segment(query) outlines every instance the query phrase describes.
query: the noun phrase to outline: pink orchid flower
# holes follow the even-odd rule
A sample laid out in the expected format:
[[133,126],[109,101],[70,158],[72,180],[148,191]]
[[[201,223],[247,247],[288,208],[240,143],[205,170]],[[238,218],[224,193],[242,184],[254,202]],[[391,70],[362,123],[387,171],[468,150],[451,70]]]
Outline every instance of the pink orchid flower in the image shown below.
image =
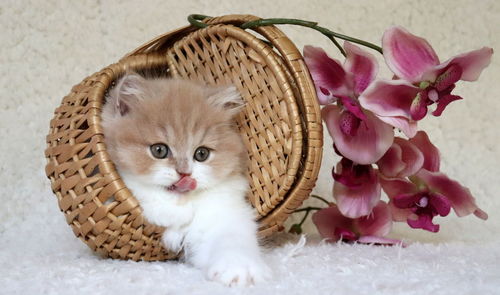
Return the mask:
[[376,170],[370,165],[357,165],[347,158],[343,158],[336,166],[337,173],[333,173],[334,182],[333,191],[333,195],[336,201],[338,208],[343,215],[350,218],[357,218],[368,215],[377,204],[381,196],[381,188]]
[[462,98],[451,93],[457,81],[474,81],[478,79],[482,70],[489,65],[493,52],[491,48],[485,47],[456,56],[441,64],[434,50],[426,40],[412,34],[400,27],[392,27],[384,33],[382,44],[385,61],[394,74],[401,80],[379,81],[372,83],[359,99],[362,106],[376,114],[381,120],[401,130],[409,137],[413,137],[417,130],[417,121],[422,119],[426,116],[429,106],[436,103],[438,107],[431,113],[435,116],[440,116],[449,103]]
[[[344,47],[347,55],[344,66],[338,61],[329,57],[320,47],[304,46],[304,58],[315,84],[320,105],[328,105],[322,109],[322,116],[333,139],[335,146],[342,155],[359,164],[370,164],[376,162],[386,151],[392,143],[394,135],[392,127],[383,122],[370,112],[362,109],[357,99],[374,79],[378,70],[378,65],[373,55],[346,41]],[[331,105],[337,101],[337,105]]]
[[322,209],[314,213],[312,217],[313,222],[316,226],[321,236],[329,241],[334,242],[341,240],[348,242],[357,242],[367,244],[381,244],[386,245],[401,244],[401,241],[387,238],[384,237],[390,232],[392,225],[392,220],[390,210],[388,206],[385,202],[381,201],[374,207],[370,215],[355,219],[344,217],[335,204],[330,207]]
[[380,172],[383,176],[391,178],[404,178],[415,174],[422,168],[434,172],[439,171],[440,160],[439,151],[430,141],[427,135],[424,131],[419,131],[414,137],[408,140],[402,138],[396,137],[393,144],[386,153],[377,163]]
[[443,217],[448,215],[451,207],[451,203],[449,199],[443,195],[439,193],[431,191],[427,186],[420,188],[414,183],[404,179],[399,178],[395,179],[388,179],[381,177],[382,187],[391,200],[389,203],[394,221],[406,221],[411,228],[419,228],[433,232],[439,232],[439,225],[433,223],[433,218],[438,215]]
[[[423,160],[419,171],[410,177],[410,181],[403,178],[391,178],[380,176],[379,178],[382,188],[391,200],[389,203],[392,211],[392,215],[395,221],[407,221],[408,225],[413,228],[421,228],[433,232],[439,231],[439,225],[432,223],[432,219],[436,216],[447,216],[452,208],[459,217],[465,216],[472,213],[482,219],[488,219],[488,214],[479,208],[469,190],[439,171],[440,160],[439,155],[439,150],[431,143],[427,134],[423,131],[419,131],[416,136],[403,145],[411,144],[418,149],[423,156]],[[383,159],[387,162],[394,162],[389,164],[390,168],[385,170],[396,171],[393,167],[398,167],[398,156],[389,156],[395,159]],[[413,169],[416,162],[416,157],[407,157],[415,162],[407,164]]]

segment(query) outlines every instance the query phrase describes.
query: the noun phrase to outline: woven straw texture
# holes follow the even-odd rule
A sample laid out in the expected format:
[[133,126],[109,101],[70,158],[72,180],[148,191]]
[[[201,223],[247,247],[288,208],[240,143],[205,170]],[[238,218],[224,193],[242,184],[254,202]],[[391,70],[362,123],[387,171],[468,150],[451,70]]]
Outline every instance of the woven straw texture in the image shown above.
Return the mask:
[[240,29],[239,25],[259,18],[247,15],[230,15],[206,20],[209,26],[203,29],[187,26],[158,37],[135,50],[119,61],[92,75],[76,86],[63,100],[50,123],[46,153],[47,160],[46,173],[50,180],[60,208],[77,237],[98,253],[114,258],[138,260],[164,260],[176,257],[160,245],[160,236],[164,229],[147,223],[142,216],[140,206],[120,178],[106,151],[100,119],[100,115],[107,91],[121,75],[130,70],[145,73],[190,79],[213,85],[232,84],[236,86],[247,104],[236,121],[248,150],[249,164],[248,176],[251,186],[248,198],[259,215],[259,234],[264,237],[278,231],[289,214],[299,207],[312,190],[318,174],[322,151],[322,125],[313,85],[301,55],[295,46],[280,30],[273,26],[257,27],[254,32]]

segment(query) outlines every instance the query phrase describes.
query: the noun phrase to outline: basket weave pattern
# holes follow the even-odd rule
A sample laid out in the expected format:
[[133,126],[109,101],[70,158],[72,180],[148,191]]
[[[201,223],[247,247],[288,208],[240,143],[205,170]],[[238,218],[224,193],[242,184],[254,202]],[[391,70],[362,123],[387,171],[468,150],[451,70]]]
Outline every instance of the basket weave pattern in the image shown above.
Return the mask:
[[142,216],[139,204],[121,180],[106,151],[100,119],[100,115],[107,91],[120,76],[129,70],[142,71],[154,70],[169,76],[195,80],[214,85],[235,84],[247,104],[236,121],[248,150],[249,160],[248,176],[251,186],[248,199],[259,214],[260,236],[267,236],[278,230],[288,215],[296,209],[309,194],[316,180],[321,160],[322,136],[321,122],[313,84],[300,54],[294,45],[283,33],[273,26],[262,27],[254,29],[270,43],[272,47],[248,31],[240,29],[237,25],[257,18],[253,16],[233,15],[210,19],[208,28],[185,27],[158,37],[137,49],[118,62],[92,75],[74,87],[55,111],[47,138],[46,156],[48,160],[46,173],[50,180],[61,210],[77,236],[98,253],[115,258],[139,260],[162,260],[176,257],[161,246],[160,237],[164,229],[147,223]]

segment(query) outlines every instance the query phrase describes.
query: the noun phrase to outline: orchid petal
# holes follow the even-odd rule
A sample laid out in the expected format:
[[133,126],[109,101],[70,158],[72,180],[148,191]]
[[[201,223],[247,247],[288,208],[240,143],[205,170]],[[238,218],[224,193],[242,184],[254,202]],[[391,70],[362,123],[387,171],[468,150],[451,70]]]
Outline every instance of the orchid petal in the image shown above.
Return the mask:
[[408,140],[419,149],[423,155],[424,161],[422,167],[428,171],[435,172],[439,171],[440,167],[440,154],[438,148],[432,144],[427,134],[423,131],[420,131],[412,138]]
[[[369,169],[373,168],[365,166],[360,166],[355,164],[350,160],[344,157],[339,162],[337,165],[337,169],[332,169],[332,175],[334,180],[350,188],[355,188],[359,187],[367,180],[369,180]],[[364,167],[360,171],[359,167]],[[336,170],[340,173],[335,173],[335,170]]]
[[407,118],[403,117],[389,117],[377,116],[380,120],[392,126],[401,130],[407,137],[412,138],[416,134],[418,129],[417,122]]
[[358,102],[354,99],[350,97],[342,96],[340,96],[339,99],[342,104],[347,110],[355,115],[358,119],[362,120],[366,120],[366,116],[362,110]]
[[[397,177],[401,178],[413,175],[421,168],[424,162],[424,156],[417,147],[407,140],[397,137],[396,137],[391,148],[399,148],[400,152],[396,154],[388,152],[377,162],[380,172],[387,177]],[[398,169],[394,169],[396,164]]]
[[392,219],[390,210],[387,204],[383,201],[379,201],[377,205],[373,209],[370,215],[358,218],[354,222],[354,226],[358,231],[361,236],[383,236],[387,235],[391,231],[392,225]]
[[446,70],[437,77],[434,83],[434,87],[435,87],[437,91],[443,91],[454,85],[455,85],[455,83],[459,81],[463,73],[461,67],[456,64],[451,64],[450,66],[446,68]]
[[417,194],[418,190],[417,186],[413,183],[405,179],[399,178],[392,179],[383,177],[379,178],[382,188],[389,198],[392,199],[398,195],[411,194]]
[[432,220],[433,216],[426,214],[420,214],[422,215],[418,215],[418,217],[416,220],[410,219],[407,220],[408,225],[413,228],[418,228],[426,230],[432,232],[438,232],[440,227],[441,226],[432,223]]
[[431,69],[423,76],[425,80],[433,81],[451,65],[458,65],[461,69],[462,73],[460,79],[464,81],[476,81],[479,77],[482,71],[490,64],[492,55],[493,53],[493,49],[488,47],[483,47],[483,48],[458,55]]
[[362,236],[357,240],[359,243],[366,244],[371,244],[390,245],[401,245],[402,247],[406,247],[406,245],[400,240],[376,236]]
[[336,233],[338,229],[350,229],[352,226],[352,220],[342,215],[338,209],[334,204],[333,206],[316,211],[312,216],[312,220],[321,236],[326,239],[330,239],[336,242],[340,237]]
[[316,90],[320,104],[325,105],[334,102],[337,96],[342,95],[350,95],[349,87],[347,87],[347,74],[340,63],[336,60],[329,57],[321,48],[310,46],[305,46],[303,51],[304,53],[304,59],[310,72],[316,88]]
[[426,116],[427,112],[427,107],[429,99],[428,100],[427,92],[425,91],[420,91],[415,98],[414,98],[410,107],[410,111],[411,119],[417,121],[422,119]]
[[468,188],[464,187],[457,182],[449,178],[445,174],[438,172],[433,172],[422,169],[415,175],[423,181],[424,181],[431,191],[439,193],[449,199],[456,214],[460,217],[473,213],[481,219],[487,219],[487,214],[476,206],[475,200]]
[[359,98],[360,103],[362,107],[373,112],[379,116],[388,116],[392,117],[397,116],[401,116],[407,118],[411,118],[410,109],[412,103],[414,99],[421,90],[421,89],[403,80],[392,80],[388,81],[384,80],[378,80],[370,85],[362,94]]
[[488,219],[488,214],[484,211],[481,209],[479,208],[475,210],[473,214],[477,217],[481,219],[486,220]]
[[338,237],[339,240],[346,241],[356,241],[357,239],[357,235],[352,231],[348,229],[342,228],[336,228],[335,231],[335,236]]
[[401,147],[403,152],[402,155],[402,159],[406,164],[405,169],[399,173],[398,177],[406,177],[410,176],[414,174],[421,169],[424,162],[424,157],[421,151],[417,147],[407,140],[400,138],[396,138],[395,142]]
[[351,43],[346,41],[343,45],[347,55],[346,60],[344,65],[347,72],[353,73],[354,77],[354,92],[357,97],[362,93],[375,78],[378,71],[378,65],[377,61],[373,55],[363,50],[359,47]]
[[[356,218],[370,214],[373,208],[378,202],[380,199],[381,193],[381,189],[376,172],[372,168],[367,172],[369,173],[367,179],[359,187],[348,187],[336,181],[334,182],[333,193],[334,198],[336,199],[338,208],[343,215],[350,218]],[[340,165],[338,165],[336,169],[340,170]]]
[[401,171],[407,166],[402,160],[402,150],[400,146],[394,143],[393,144],[384,155],[377,163],[380,173],[388,177],[396,177],[400,171]]
[[352,112],[348,111],[343,111],[340,115],[339,122],[339,126],[341,131],[347,136],[354,136],[357,134],[357,130],[358,130],[361,123],[361,119],[360,121]]
[[432,113],[432,115],[436,116],[440,116],[447,106],[450,103],[456,100],[460,100],[463,99],[462,97],[454,95],[446,95],[442,97],[437,101],[437,107]]
[[416,219],[417,215],[413,213],[410,209],[406,208],[407,209],[403,209],[396,207],[393,200],[390,200],[389,205],[390,210],[393,221],[401,222],[405,222],[410,218]]
[[391,27],[384,34],[382,40],[383,55],[388,66],[397,76],[410,82],[414,83],[422,81],[422,77],[425,72],[439,64],[439,59],[432,47],[426,40],[410,33],[402,27]]
[[397,195],[392,197],[392,199],[394,206],[398,208],[405,209],[413,207],[420,200],[421,196],[420,194],[408,193],[410,194],[403,194]]
[[449,200],[444,196],[438,193],[431,193],[429,200],[430,205],[435,209],[437,214],[444,217],[448,215],[451,209],[451,204]]
[[357,129],[356,134],[352,136],[342,132],[340,125],[340,107],[333,105],[328,105],[322,109],[322,116],[324,121],[338,151],[344,156],[359,164],[370,164],[379,160],[392,144],[394,135],[392,127],[386,124],[369,112],[365,112],[366,120],[362,121]]

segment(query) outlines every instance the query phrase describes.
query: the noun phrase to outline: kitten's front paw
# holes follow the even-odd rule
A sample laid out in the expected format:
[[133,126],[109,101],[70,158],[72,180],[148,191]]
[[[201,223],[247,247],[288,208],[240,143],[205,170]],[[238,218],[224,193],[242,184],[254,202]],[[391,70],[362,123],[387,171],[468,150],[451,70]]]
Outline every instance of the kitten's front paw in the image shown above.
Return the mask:
[[237,286],[239,287],[252,285],[263,281],[270,278],[271,274],[270,269],[263,263],[259,257],[250,257],[242,255],[228,255],[218,260],[209,268],[207,273],[208,279],[219,282],[230,287]]
[[163,234],[162,239],[164,246],[169,250],[177,254],[181,251],[183,245],[184,235],[181,231],[173,229],[167,229]]

